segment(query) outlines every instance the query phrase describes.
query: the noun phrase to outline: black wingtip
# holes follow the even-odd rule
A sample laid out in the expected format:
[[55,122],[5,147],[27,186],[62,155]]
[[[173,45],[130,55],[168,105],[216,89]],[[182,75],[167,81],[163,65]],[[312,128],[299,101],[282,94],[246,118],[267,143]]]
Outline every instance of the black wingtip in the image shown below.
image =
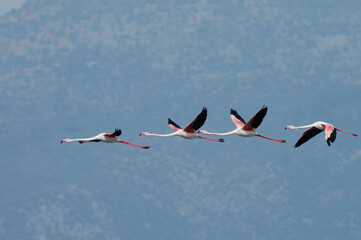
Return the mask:
[[207,118],[207,108],[205,107],[204,106],[202,110],[194,120],[192,123],[193,123],[191,127],[196,131],[200,129],[203,125]]
[[207,109],[208,108],[204,107],[203,106],[202,111],[201,113],[205,112],[207,115]]
[[207,109],[208,108],[204,107],[203,106],[201,114],[202,113],[204,113],[204,111],[207,115]]
[[120,136],[122,133],[121,129],[117,128],[115,128],[115,130],[113,134],[113,135],[118,136]]
[[261,110],[265,111],[267,114],[268,108],[268,106],[264,105],[263,106]]

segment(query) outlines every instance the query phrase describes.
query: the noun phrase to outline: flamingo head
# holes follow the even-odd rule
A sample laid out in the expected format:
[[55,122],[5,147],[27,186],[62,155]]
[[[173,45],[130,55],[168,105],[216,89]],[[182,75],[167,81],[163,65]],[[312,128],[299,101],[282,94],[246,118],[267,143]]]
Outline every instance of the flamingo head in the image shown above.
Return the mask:
[[292,125],[288,125],[284,128],[287,129],[294,129],[296,127]]
[[208,134],[208,131],[206,130],[199,130],[198,133],[207,134]]
[[139,136],[144,135],[145,136],[149,136],[149,132],[141,132],[139,135]]
[[71,140],[67,138],[67,139],[60,140],[62,141],[60,143],[62,144],[64,141],[65,143],[70,141]]

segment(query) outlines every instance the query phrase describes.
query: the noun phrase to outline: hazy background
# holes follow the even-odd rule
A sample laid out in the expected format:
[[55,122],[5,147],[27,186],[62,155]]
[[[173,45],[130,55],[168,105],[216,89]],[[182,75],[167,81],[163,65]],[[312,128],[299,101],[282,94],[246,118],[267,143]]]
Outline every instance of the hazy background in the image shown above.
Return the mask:
[[14,10],[18,9],[24,4],[26,0],[0,0],[0,15],[2,15],[12,10]]
[[[361,144],[359,139],[339,132],[333,147],[328,147],[322,133],[299,148],[292,148],[303,131],[284,131],[285,125],[304,125],[320,120],[329,122],[344,130],[360,134],[361,108],[361,22],[359,1],[225,1],[78,1],[28,0],[10,8],[1,0],[0,33],[0,190],[0,239],[274,239],[361,239],[360,176]],[[138,137],[139,132],[170,133],[167,123],[168,116],[183,128],[204,108],[208,107],[208,118],[202,129],[220,132],[233,130],[234,126],[229,117],[230,108],[234,108],[247,121],[265,104],[270,109],[258,131],[266,136],[288,140],[283,144],[259,138],[226,137],[224,143],[176,138]],[[113,132],[114,128],[122,128],[121,139],[152,147],[147,151],[122,144],[91,143],[83,145],[77,143],[59,144],[62,138],[90,137],[102,132]]]

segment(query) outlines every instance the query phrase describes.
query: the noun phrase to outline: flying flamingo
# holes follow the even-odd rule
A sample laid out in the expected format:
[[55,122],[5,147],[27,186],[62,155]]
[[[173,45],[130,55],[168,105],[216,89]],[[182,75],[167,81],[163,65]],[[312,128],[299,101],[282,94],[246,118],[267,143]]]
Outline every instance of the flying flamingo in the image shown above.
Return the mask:
[[164,137],[179,136],[188,139],[200,138],[218,142],[224,142],[224,140],[222,139],[217,139],[209,138],[202,136],[198,135],[196,131],[203,125],[207,117],[207,110],[205,107],[201,112],[187,127],[183,129],[174,122],[169,118],[168,119],[168,123],[169,127],[177,131],[169,134],[155,134],[147,132],[142,132],[138,135],[140,136],[142,135],[147,136],[153,136]]
[[122,131],[119,129],[114,129],[116,130],[112,133],[101,133],[95,136],[90,138],[70,139],[68,138],[61,140],[61,143],[65,143],[70,142],[77,141],[82,144],[84,144],[90,142],[100,142],[113,143],[117,142],[126,144],[137,147],[145,149],[147,149],[150,147],[148,146],[142,146],[138,145],[122,140],[118,139],[117,137],[121,135]]
[[256,114],[246,123],[245,121],[235,110],[231,109],[230,116],[232,121],[233,121],[237,128],[234,130],[228,132],[220,133],[209,132],[206,130],[200,130],[199,132],[204,134],[207,135],[228,135],[235,134],[244,137],[249,137],[256,136],[264,138],[270,140],[283,143],[286,141],[282,140],[270,138],[256,132],[256,128],[261,124],[267,112],[268,108],[267,106],[263,106],[261,110],[259,110],[257,114]]
[[311,138],[315,136],[323,131],[325,131],[325,138],[328,145],[329,146],[331,146],[331,142],[333,143],[335,140],[337,131],[340,131],[344,133],[349,134],[353,136],[357,136],[356,134],[347,132],[342,130],[335,127],[331,124],[325,122],[319,121],[315,122],[315,123],[308,125],[296,127],[291,125],[286,126],[285,130],[286,129],[296,129],[309,128],[308,130],[304,131],[297,143],[294,146],[295,148],[300,146],[304,143],[311,139]]

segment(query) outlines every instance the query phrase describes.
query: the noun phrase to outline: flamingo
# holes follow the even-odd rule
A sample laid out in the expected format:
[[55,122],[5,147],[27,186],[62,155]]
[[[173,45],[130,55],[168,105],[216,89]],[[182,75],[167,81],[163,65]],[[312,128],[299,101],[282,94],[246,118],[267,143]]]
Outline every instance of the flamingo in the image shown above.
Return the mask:
[[267,137],[263,135],[256,132],[256,128],[261,124],[267,112],[268,108],[267,106],[263,106],[261,110],[260,110],[246,123],[244,119],[233,109],[231,109],[230,113],[230,117],[232,121],[233,121],[237,128],[234,130],[228,132],[220,133],[209,132],[206,130],[200,130],[199,132],[204,134],[207,135],[222,135],[220,136],[235,134],[244,137],[249,137],[256,136],[264,138],[270,140],[278,142],[285,143],[285,140],[281,140]]
[[311,138],[315,136],[323,131],[325,131],[325,139],[329,147],[330,146],[332,141],[332,144],[335,140],[337,131],[339,131],[353,136],[357,136],[356,134],[347,132],[335,127],[331,124],[325,122],[319,121],[315,122],[315,123],[308,125],[296,127],[291,125],[287,125],[284,129],[296,129],[309,128],[309,129],[303,132],[303,133],[297,142],[294,146],[296,148],[300,146],[304,143],[311,139]]
[[168,119],[168,123],[169,127],[177,131],[174,132],[169,134],[157,134],[146,132],[142,132],[138,135],[140,136],[142,135],[147,136],[153,136],[164,137],[179,136],[188,139],[200,138],[213,141],[220,142],[224,142],[224,139],[216,139],[204,137],[197,134],[197,130],[203,125],[207,117],[207,109],[203,108],[201,112],[187,127],[183,129],[174,122],[169,118]]
[[119,129],[114,129],[116,130],[112,133],[101,133],[93,137],[88,138],[70,139],[68,138],[61,140],[61,143],[66,143],[70,142],[77,141],[82,144],[84,144],[90,142],[100,142],[113,143],[117,142],[126,144],[137,147],[145,149],[147,149],[150,147],[148,146],[142,146],[138,145],[122,140],[118,139],[117,137],[121,135],[122,131]]

